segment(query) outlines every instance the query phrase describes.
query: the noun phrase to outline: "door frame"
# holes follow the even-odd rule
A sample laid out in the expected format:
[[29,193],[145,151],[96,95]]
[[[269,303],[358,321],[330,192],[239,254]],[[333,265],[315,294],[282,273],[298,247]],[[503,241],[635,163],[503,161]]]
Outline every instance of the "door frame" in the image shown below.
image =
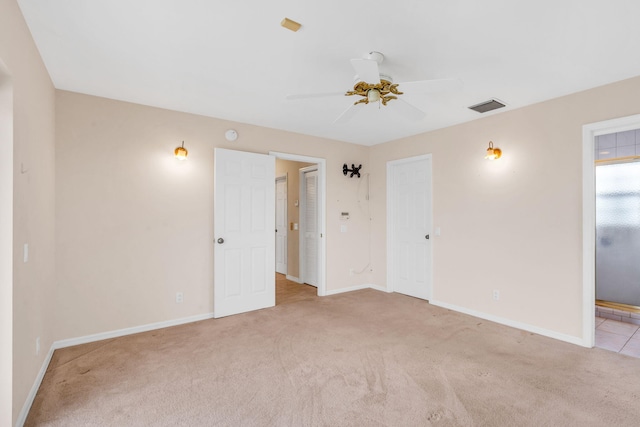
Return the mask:
[[322,158],[280,152],[270,151],[269,154],[279,159],[300,162],[315,163],[318,169],[318,191],[321,193],[318,201],[318,212],[319,218],[318,222],[320,234],[318,256],[318,279],[317,296],[326,296],[326,203],[326,159]]
[[[276,175],[275,179],[274,184],[276,188],[276,199],[277,197],[277,187],[278,181],[284,181],[285,185],[285,193],[287,198],[287,202],[284,207],[285,225],[285,230],[287,233],[287,238],[285,241],[284,255],[286,268],[287,272],[283,273],[286,275],[288,274],[288,234],[289,232],[287,228],[288,226],[288,177],[287,173],[280,175]],[[276,219],[277,217],[277,210],[278,212],[277,200],[276,202]],[[276,250],[277,248],[277,236],[276,234]],[[276,274],[277,272],[277,261],[276,264]],[[277,258],[277,249],[276,251],[276,260]]]
[[[304,233],[306,229],[306,223],[304,210],[306,209],[306,185],[304,181],[305,174],[309,172],[318,172],[318,177],[319,179],[319,174],[317,165],[307,166],[309,167],[300,168],[298,172],[299,174],[298,180],[299,184],[300,215],[299,216],[300,225],[299,240],[299,276],[301,282],[305,283],[306,259],[305,246],[305,238]],[[316,189],[317,195],[322,196],[319,192],[319,183],[316,181]],[[318,218],[319,212],[319,207],[317,203],[317,210],[316,215]],[[319,265],[316,260],[317,267],[319,270]],[[317,197],[318,200],[321,197]],[[318,219],[318,225],[319,223],[319,217]],[[315,285],[309,284],[309,285],[313,286]]]
[[[392,171],[398,165],[427,159],[431,160],[431,172],[429,179],[431,202],[430,216],[431,220],[431,228],[433,228],[433,163],[432,154],[425,154],[386,162],[387,164],[386,170],[387,188],[387,198],[386,202],[387,208],[387,237],[387,252],[386,256],[387,260],[387,292],[395,292],[395,283],[394,278],[395,268],[392,254],[395,248],[395,237],[391,231],[395,222],[396,212],[394,204],[392,203],[394,191],[394,185]],[[435,284],[433,278],[433,255],[435,247],[432,239],[431,243],[430,260],[431,267],[428,273],[431,286],[428,300],[433,299]]]
[[582,233],[583,241],[582,256],[583,280],[582,321],[583,327],[582,345],[589,348],[593,347],[595,342],[595,232],[596,228],[595,213],[595,138],[601,135],[622,132],[629,130],[640,129],[640,114],[582,125],[582,199],[583,211],[582,215],[583,227]]

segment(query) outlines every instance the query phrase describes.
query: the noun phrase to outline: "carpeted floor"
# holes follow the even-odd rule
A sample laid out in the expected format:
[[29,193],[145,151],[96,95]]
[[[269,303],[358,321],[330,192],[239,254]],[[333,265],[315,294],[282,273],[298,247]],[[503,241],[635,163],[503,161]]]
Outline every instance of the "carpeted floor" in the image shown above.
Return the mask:
[[424,301],[396,294],[364,290],[320,298],[312,298],[263,310],[118,338],[56,351],[25,425],[30,426],[441,426],[640,426],[640,360],[600,349],[586,349],[429,305]]

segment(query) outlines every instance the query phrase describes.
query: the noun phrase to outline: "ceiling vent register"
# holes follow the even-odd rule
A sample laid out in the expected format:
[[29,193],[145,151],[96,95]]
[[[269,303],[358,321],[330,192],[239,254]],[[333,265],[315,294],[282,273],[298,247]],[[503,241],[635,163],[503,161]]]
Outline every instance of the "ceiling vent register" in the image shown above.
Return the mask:
[[494,99],[491,99],[491,100],[484,102],[468,107],[469,108],[479,113],[483,113],[497,109],[505,107],[505,104],[502,103]]

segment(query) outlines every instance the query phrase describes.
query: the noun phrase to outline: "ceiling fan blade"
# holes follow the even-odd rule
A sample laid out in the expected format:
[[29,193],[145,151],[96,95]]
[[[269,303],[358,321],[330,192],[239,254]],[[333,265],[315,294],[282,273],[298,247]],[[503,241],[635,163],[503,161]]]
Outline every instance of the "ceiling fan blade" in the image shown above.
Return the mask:
[[405,101],[400,98],[392,101],[387,106],[392,106],[391,110],[404,117],[412,121],[420,121],[426,117],[426,113],[423,111]]
[[351,106],[344,111],[341,115],[337,117],[333,123],[336,124],[342,124],[346,123],[352,119],[362,108],[362,106],[360,105],[352,104]]
[[447,90],[451,90],[462,87],[462,81],[458,79],[435,79],[431,80],[424,80],[398,83],[398,89],[401,91],[407,90],[413,93],[422,92],[422,93],[429,92],[430,93]]
[[372,59],[351,59],[351,63],[359,78],[367,83],[372,84],[380,84],[380,79],[379,70],[377,61]]
[[315,98],[319,98],[339,96],[345,96],[346,92],[341,92],[318,93],[304,94],[298,94],[286,95],[285,99],[287,100],[310,99]]

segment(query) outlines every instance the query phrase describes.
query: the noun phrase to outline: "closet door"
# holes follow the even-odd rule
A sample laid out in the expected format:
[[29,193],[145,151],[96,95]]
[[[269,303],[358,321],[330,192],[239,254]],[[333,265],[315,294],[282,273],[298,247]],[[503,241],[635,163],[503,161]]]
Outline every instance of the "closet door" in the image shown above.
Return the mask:
[[318,174],[317,167],[301,168],[302,184],[301,188],[303,192],[301,199],[303,203],[301,214],[301,221],[302,251],[303,253],[301,266],[302,276],[301,278],[303,282],[318,287],[318,249],[319,237],[318,204]]

